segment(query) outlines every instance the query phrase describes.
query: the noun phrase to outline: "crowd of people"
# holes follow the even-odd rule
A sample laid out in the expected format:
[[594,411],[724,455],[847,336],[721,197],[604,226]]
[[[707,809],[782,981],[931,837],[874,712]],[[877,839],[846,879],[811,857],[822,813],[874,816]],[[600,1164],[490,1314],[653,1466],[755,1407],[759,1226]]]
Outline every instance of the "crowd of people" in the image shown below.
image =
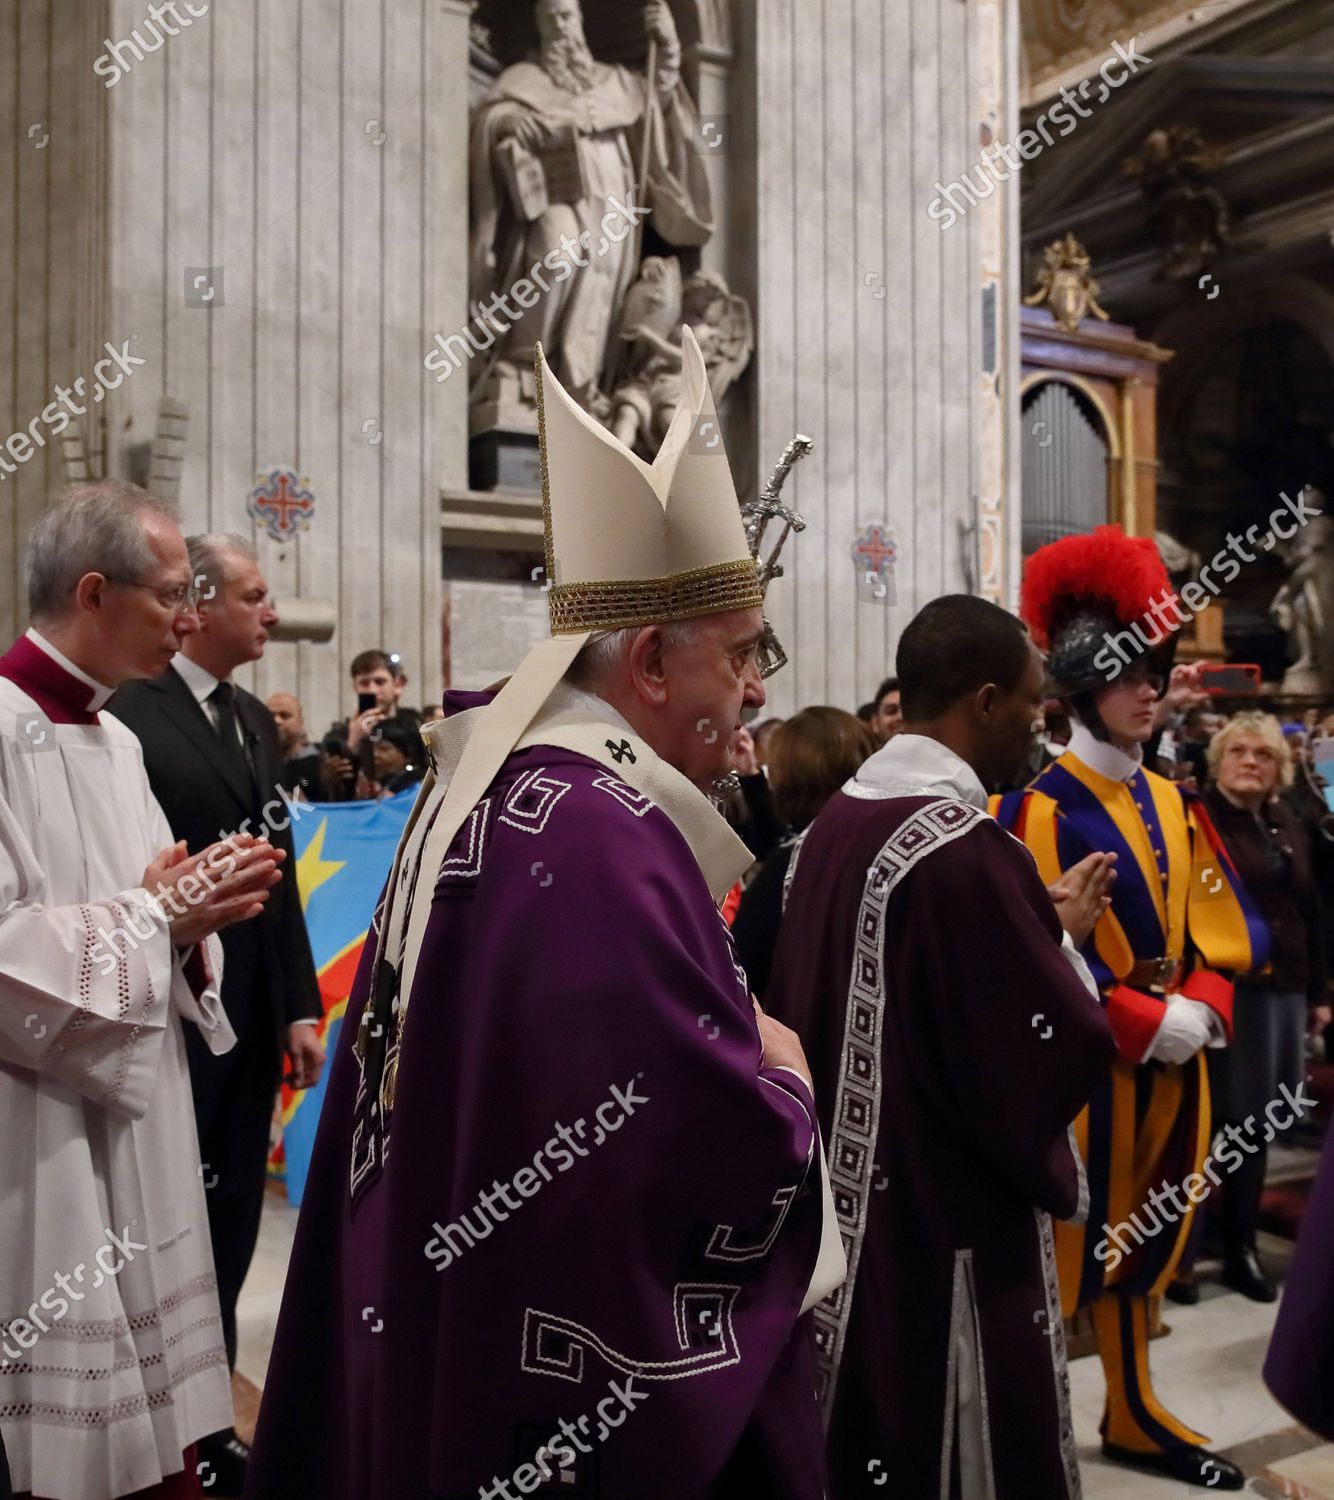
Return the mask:
[[318,745],[310,741],[300,700],[289,692],[272,693],[266,702],[277,727],[283,754],[282,785],[289,795],[324,801],[366,800],[395,794],[417,785],[425,775],[426,763],[420,726],[442,716],[439,704],[418,711],[401,702],[409,679],[397,654],[373,649],[360,652],[351,661],[350,678],[357,709],[346,719],[332,724]]
[[[1189,1302],[1212,1237],[1229,1287],[1262,1303],[1277,1295],[1256,1243],[1268,1148],[1317,1120],[1310,1074],[1329,1057],[1334,813],[1321,768],[1334,714],[1288,724],[1254,706],[1223,717],[1168,637],[1108,677],[1096,648],[1169,586],[1153,544],[1109,528],[1049,544],[1027,561],[1020,617],[972,595],[935,598],[903,627],[891,676],[857,712],[822,704],[766,718],[764,678],[783,664],[727,465],[671,433],[653,467],[632,458],[565,393],[538,353],[545,527],[563,578],[548,591],[552,632],[504,682],[415,714],[398,657],[368,650],[352,661],[348,716],[314,745],[291,693],[260,702],[233,678],[263,654],[276,618],[255,549],[236,535],[182,536],[173,506],[118,480],[81,486],[53,502],[27,539],[30,627],[0,660],[0,1426],[17,1494],[42,1500],[181,1500],[201,1494],[323,1500],[573,1492],[699,1500],[849,1500],[882,1468],[902,1495],[1029,1500],[1079,1496],[1063,1324],[1085,1313],[1107,1378],[1102,1451],[1110,1461],[1208,1488],[1240,1490],[1246,1477],[1154,1389],[1148,1344],[1164,1295]],[[322,1012],[292,859],[291,801],[390,797],[420,782],[432,765],[383,886],[332,1061],[252,1452],[232,1425],[237,1306],[261,1222],[270,1112],[280,1077],[302,1090],[323,1078]],[[1285,1288],[1263,1377],[1290,1411],[1334,1441],[1334,1168],[1325,1154]],[[700,352],[686,330],[683,413],[714,415]]]

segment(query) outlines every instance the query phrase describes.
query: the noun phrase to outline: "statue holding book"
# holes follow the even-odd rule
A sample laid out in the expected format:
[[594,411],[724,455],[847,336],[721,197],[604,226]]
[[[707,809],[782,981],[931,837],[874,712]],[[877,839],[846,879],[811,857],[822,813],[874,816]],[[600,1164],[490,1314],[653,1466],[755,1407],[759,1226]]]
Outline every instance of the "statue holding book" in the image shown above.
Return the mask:
[[564,389],[601,418],[611,417],[607,393],[623,348],[617,334],[625,300],[637,276],[644,222],[672,247],[696,247],[708,240],[713,229],[707,178],[692,140],[695,107],[681,79],[679,39],[667,0],[649,0],[644,9],[648,62],[643,72],[595,60],[586,42],[579,0],[535,0],[536,51],[505,68],[480,102],[473,124],[470,149],[471,227],[470,295],[477,322],[493,337],[472,368],[473,427],[536,425],[531,368],[537,342]]

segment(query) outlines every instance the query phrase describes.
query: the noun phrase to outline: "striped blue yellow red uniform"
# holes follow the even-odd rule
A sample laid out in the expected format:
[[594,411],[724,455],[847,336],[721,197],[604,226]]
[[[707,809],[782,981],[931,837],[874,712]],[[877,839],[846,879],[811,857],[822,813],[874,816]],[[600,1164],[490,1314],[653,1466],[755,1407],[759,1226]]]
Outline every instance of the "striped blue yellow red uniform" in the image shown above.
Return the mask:
[[[992,813],[1031,850],[1048,885],[1092,852],[1113,852],[1118,856],[1111,902],[1082,951],[1098,984],[1119,1049],[1111,1071],[1075,1124],[1076,1139],[1087,1166],[1090,1202],[1086,1223],[1055,1225],[1063,1313],[1091,1308],[1109,1388],[1103,1437],[1119,1446],[1146,1452],[1205,1442],[1202,1437],[1167,1413],[1154,1396],[1146,1367],[1150,1302],[1171,1281],[1189,1237],[1193,1203],[1177,1218],[1147,1209],[1150,1189],[1181,1184],[1200,1170],[1210,1147],[1211,1121],[1204,1052],[1181,1065],[1141,1061],[1154,1038],[1169,994],[1180,993],[1211,1006],[1231,1035],[1232,973],[1263,966],[1267,958],[1268,934],[1196,793],[1140,767],[1125,783],[1100,774],[1068,750],[1026,789],[993,799]],[[1138,988],[1124,981],[1146,960],[1164,960],[1162,987]],[[1109,1232],[1123,1225],[1133,1228],[1109,1245]]]

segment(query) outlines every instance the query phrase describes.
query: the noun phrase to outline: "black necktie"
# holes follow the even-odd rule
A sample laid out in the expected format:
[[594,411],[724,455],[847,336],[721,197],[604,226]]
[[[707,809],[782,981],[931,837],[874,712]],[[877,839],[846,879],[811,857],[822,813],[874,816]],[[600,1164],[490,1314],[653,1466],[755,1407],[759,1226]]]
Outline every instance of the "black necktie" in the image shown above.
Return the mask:
[[251,776],[249,762],[243,746],[235,706],[235,685],[229,681],[220,681],[209,696],[217,714],[217,730],[225,751],[247,778]]

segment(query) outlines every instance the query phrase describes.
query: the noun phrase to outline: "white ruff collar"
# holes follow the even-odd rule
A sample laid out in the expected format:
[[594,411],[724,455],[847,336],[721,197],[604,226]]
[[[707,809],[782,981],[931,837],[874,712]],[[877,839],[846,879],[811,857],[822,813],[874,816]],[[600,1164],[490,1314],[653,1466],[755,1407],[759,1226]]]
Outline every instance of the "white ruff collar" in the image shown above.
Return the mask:
[[1067,750],[1092,770],[1108,779],[1124,783],[1129,782],[1142,767],[1142,748],[1133,756],[1097,737],[1084,725],[1076,721],[1072,725],[1072,731]]
[[928,736],[900,732],[866,760],[843,789],[848,795],[905,796],[933,794],[958,800],[980,810],[987,810],[987,797],[984,787],[972,767],[941,742]]

